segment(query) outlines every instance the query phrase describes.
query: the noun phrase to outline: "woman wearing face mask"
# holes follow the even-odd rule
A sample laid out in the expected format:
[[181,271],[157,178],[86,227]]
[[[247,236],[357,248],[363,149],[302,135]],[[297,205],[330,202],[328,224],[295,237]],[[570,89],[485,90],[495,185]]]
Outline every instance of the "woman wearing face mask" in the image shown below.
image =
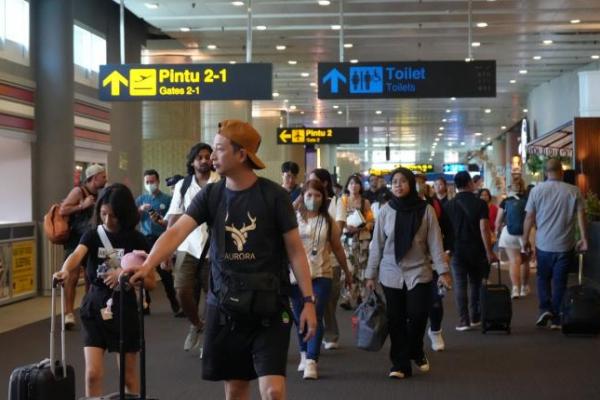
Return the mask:
[[[423,349],[423,340],[432,298],[432,285],[440,285],[449,288],[451,283],[448,266],[445,260],[441,234],[434,208],[418,197],[414,175],[409,169],[399,168],[392,173],[392,199],[381,209],[376,221],[372,241],[369,248],[369,258],[366,273],[366,285],[369,290],[374,290],[376,285],[375,278],[381,283],[385,295],[391,343],[390,356],[392,364],[389,374],[390,378],[401,379],[412,376],[411,359],[422,373],[429,371],[430,366]],[[430,262],[431,258],[439,275],[439,282],[433,282],[433,270]]]
[[[352,266],[355,283],[352,288],[344,295],[344,301],[339,305],[343,308],[348,310],[353,308],[360,303],[364,295],[364,271],[367,263],[369,242],[371,238],[371,231],[373,227],[374,220],[369,201],[363,197],[363,185],[359,175],[351,175],[348,180],[345,187],[345,193],[338,203],[338,215],[343,213],[347,216],[343,236],[343,246],[350,265]],[[357,225],[351,222],[358,212],[364,218],[364,223]]]
[[[314,337],[307,342],[303,342],[303,334],[299,331],[298,336],[300,347],[301,360],[297,371],[303,371],[303,379],[318,379],[317,364],[324,332],[323,321],[324,310],[328,303],[332,285],[333,272],[330,260],[330,253],[334,254],[345,273],[347,286],[352,283],[351,274],[348,269],[345,256],[339,239],[340,235],[338,226],[331,217],[328,212],[327,194],[323,185],[317,180],[310,180],[305,184],[303,196],[304,209],[297,213],[299,232],[305,248],[310,267],[313,287],[316,299],[317,331]],[[292,287],[292,303],[296,321],[298,321],[303,307],[303,301],[301,292],[295,283]]]

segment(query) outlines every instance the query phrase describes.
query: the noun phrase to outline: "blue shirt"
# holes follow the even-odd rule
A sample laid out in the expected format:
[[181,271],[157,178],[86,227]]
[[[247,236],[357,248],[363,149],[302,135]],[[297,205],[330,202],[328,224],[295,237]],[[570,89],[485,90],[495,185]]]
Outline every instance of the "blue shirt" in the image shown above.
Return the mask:
[[[171,197],[159,191],[157,195],[143,194],[136,199],[136,204],[138,208],[142,205],[147,203],[151,205],[151,208],[164,218],[169,208],[171,201]],[[159,236],[167,229],[153,222],[150,216],[149,212],[142,212],[140,216],[140,231],[146,236]]]

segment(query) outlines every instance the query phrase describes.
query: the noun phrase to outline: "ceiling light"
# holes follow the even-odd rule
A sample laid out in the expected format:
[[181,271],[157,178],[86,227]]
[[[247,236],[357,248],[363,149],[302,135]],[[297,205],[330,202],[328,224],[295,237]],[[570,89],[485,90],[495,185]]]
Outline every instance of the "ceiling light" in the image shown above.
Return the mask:
[[274,96],[275,98],[280,96],[281,95],[277,92],[273,92],[272,94],[273,98]]
[[313,82],[312,81],[309,85],[312,87],[317,87],[317,83]]
[[159,8],[159,4],[157,3],[145,3],[145,6],[149,9],[155,9]]
[[353,44],[351,43],[345,43],[344,46],[344,48],[353,48]]
[[340,115],[344,114],[343,113],[343,111],[339,110],[337,113]]
[[595,60],[600,59],[600,55],[592,55],[591,58]]
[[467,57],[466,59],[465,57],[465,62],[468,62],[466,63],[473,61],[473,59],[469,57]]
[[474,136],[482,136],[482,133],[480,132],[476,132],[475,131]]
[[189,32],[191,29],[188,27],[181,27],[180,30],[182,32]]
[[332,30],[339,30],[341,29],[341,25],[332,25],[330,26]]
[[288,103],[290,101],[288,99],[284,99],[284,103]]
[[333,105],[334,110],[335,109],[338,109],[339,107],[339,105]]
[[301,75],[303,77],[308,77],[311,75],[307,72],[302,72]]
[[352,59],[351,58],[350,63],[355,64],[359,62],[358,59]]
[[450,99],[451,101],[455,101],[456,99],[456,97],[451,97]]
[[491,113],[492,110],[490,109],[486,109],[483,111],[487,114]]
[[268,28],[264,25],[260,25],[256,26],[256,29],[260,31],[263,31],[267,29]]
[[490,141],[491,141],[491,137],[488,137],[487,140]]
[[471,45],[473,47],[480,47],[481,45],[481,43],[479,42],[472,42]]
[[432,158],[429,158],[429,161],[432,161]]
[[479,28],[483,28],[488,27],[488,23],[484,22],[479,22],[475,25]]
[[516,80],[512,79],[514,80],[510,80],[509,83],[511,84],[515,84],[516,82]]
[[444,129],[443,125],[442,127],[441,125],[439,128],[440,131],[443,131]]
[[579,19],[573,19],[569,21],[571,22],[569,23],[574,24],[578,24],[582,21]]
[[442,118],[442,122],[445,122],[443,123],[447,122],[447,120],[445,117],[443,120]]
[[522,74],[523,75],[528,73],[528,71],[524,69],[523,70],[519,70],[519,74]]
[[461,142],[460,145],[463,146],[465,145],[465,142]]
[[288,108],[291,110],[292,110],[292,111],[297,109],[297,106],[296,105],[292,105]]
[[209,44],[208,46],[207,44],[207,49],[212,50],[216,50],[217,48],[217,46],[213,44]]
[[233,61],[229,61],[229,64],[233,64],[232,65],[237,63],[238,62],[231,60]]
[[437,138],[436,137],[435,142],[439,142],[439,140],[441,139]]
[[453,143],[449,142],[448,145],[450,147],[454,146],[453,145]]
[[314,124],[317,124],[318,122],[318,120],[312,120],[313,125]]
[[242,1],[232,1],[231,5],[232,4],[234,6],[239,6],[237,7],[244,6],[244,2]]
[[545,45],[549,45],[553,44],[553,41],[548,39],[549,40],[543,40],[543,42],[541,42]]
[[526,113],[528,112],[528,109],[525,108],[524,110],[523,108],[523,112]]
[[303,114],[306,112],[302,111],[300,113],[301,115],[305,115]]
[[540,60],[543,58],[540,56],[534,56],[533,59],[536,60]]
[[501,129],[504,130],[506,129],[506,126],[501,126]]
[[276,45],[276,50],[281,51],[285,50],[286,48],[286,46],[284,45]]
[[297,61],[295,60],[290,60],[289,59],[288,64],[292,65],[296,65],[297,63]]
[[450,113],[452,111],[450,109],[446,109],[446,113]]
[[329,0],[319,0],[318,3],[321,6],[329,6],[331,4]]
[[442,133],[438,133],[437,136],[440,137],[444,135]]
[[382,111],[381,110],[377,110],[374,112],[378,115],[381,115],[382,113]]

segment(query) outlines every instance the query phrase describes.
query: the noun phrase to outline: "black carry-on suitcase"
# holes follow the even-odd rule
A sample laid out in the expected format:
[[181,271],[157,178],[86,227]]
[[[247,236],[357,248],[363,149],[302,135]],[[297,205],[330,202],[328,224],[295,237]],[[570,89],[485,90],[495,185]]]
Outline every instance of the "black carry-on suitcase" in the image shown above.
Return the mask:
[[99,397],[88,397],[79,400],[159,400],[154,397],[146,397],[145,354],[146,356],[144,325],[143,302],[144,290],[142,282],[139,292],[138,310],[140,329],[140,395],[125,394],[125,366],[124,337],[123,335],[125,323],[124,306],[124,295],[121,295],[127,290],[134,290],[134,288],[130,287],[128,282],[129,278],[129,274],[122,274],[119,280],[119,284],[121,293],[119,297],[119,329],[120,333],[119,348],[119,392]]
[[50,358],[37,363],[17,368],[11,373],[8,391],[8,400],[75,400],[75,376],[73,367],[67,365],[65,354],[65,341],[64,314],[65,304],[64,289],[61,285],[61,360],[56,360],[55,345],[56,296],[56,290],[59,283],[53,279],[52,286],[51,324],[50,335]]
[[597,335],[600,331],[600,293],[595,289],[582,283],[583,261],[583,253],[578,255],[579,260],[578,285],[573,286],[568,288],[563,298],[562,309],[562,332],[566,335],[574,334],[581,335]]
[[500,263],[499,260],[497,264],[498,274],[498,284],[484,284],[481,289],[481,320],[482,334],[494,330],[504,331],[511,334],[512,307],[511,292],[507,286],[502,284],[501,279]]

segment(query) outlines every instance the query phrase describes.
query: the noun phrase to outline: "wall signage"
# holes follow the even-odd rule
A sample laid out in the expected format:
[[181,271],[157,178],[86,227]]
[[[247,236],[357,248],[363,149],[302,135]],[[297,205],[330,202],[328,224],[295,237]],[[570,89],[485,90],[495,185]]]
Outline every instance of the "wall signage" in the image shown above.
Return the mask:
[[359,127],[329,127],[327,128],[277,128],[277,144],[289,144],[293,145],[316,144],[359,144]]

